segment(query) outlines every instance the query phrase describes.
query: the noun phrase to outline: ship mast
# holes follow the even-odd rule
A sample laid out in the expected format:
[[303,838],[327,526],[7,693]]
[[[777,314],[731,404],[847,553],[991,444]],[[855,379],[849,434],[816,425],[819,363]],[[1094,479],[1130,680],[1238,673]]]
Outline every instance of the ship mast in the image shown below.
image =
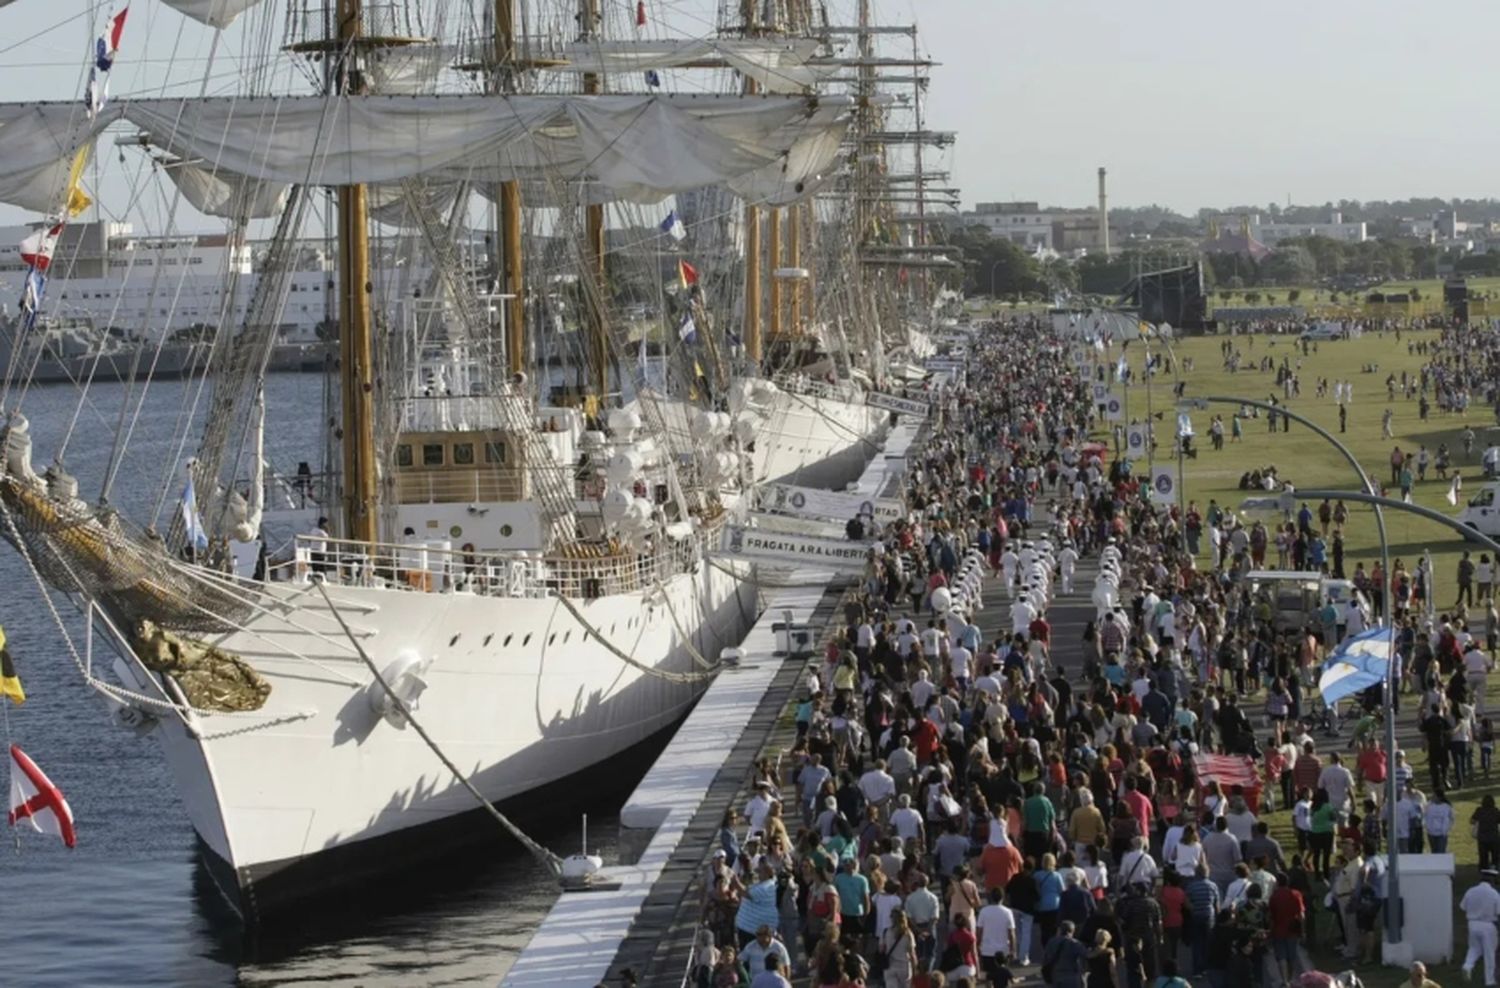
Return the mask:
[[[743,338],[747,363],[752,371],[758,371],[763,357],[761,316],[761,234],[759,209],[753,202],[747,201],[744,207],[744,243],[745,263],[744,286],[744,315]],[[757,34],[757,0],[741,0],[742,35],[751,38]],[[747,96],[758,92],[759,86],[753,78],[745,77],[743,91]]]
[[[374,368],[371,293],[373,288],[369,265],[367,189],[363,184],[338,187],[339,281],[338,307],[341,374],[344,536],[354,541],[372,543],[378,540],[376,503],[378,488],[374,434]],[[362,0],[338,0],[338,38],[341,63],[334,82],[342,93],[358,93],[365,88],[356,61],[362,30]]]
[[[607,327],[605,315],[605,218],[603,204],[588,203],[585,207],[588,275],[593,281],[594,291],[585,292],[589,338],[588,362],[591,368],[594,394],[602,404],[607,393],[609,378]],[[600,0],[582,0],[580,15],[583,38],[588,41],[597,41],[600,23]],[[598,94],[602,92],[602,79],[598,73],[585,73],[581,82],[584,94]]]
[[[526,371],[524,275],[521,240],[522,204],[519,181],[513,179],[500,183],[495,199],[497,204],[501,261],[499,268],[504,293],[508,295],[506,319],[506,350],[509,370],[514,375]],[[515,91],[516,63],[514,0],[494,0],[494,66],[490,76],[492,93],[506,93]]]

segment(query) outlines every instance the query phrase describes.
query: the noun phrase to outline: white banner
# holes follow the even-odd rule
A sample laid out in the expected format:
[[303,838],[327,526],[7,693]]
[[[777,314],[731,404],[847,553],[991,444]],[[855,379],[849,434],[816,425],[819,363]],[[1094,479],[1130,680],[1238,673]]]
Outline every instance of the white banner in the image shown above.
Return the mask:
[[725,526],[721,551],[725,555],[732,558],[796,565],[854,573],[862,573],[871,547],[869,543],[759,530],[737,525]]
[[858,515],[871,516],[882,525],[906,517],[904,503],[898,499],[866,497],[862,495],[773,483],[761,486],[760,506],[763,510],[782,512],[803,517],[820,518],[843,523]]
[[1112,392],[1108,392],[1100,403],[1104,406],[1104,418],[1109,421],[1121,421],[1124,416],[1124,405],[1122,397]]
[[1095,404],[1101,405],[1104,404],[1109,395],[1109,389],[1107,383],[1100,381],[1095,381],[1092,385],[1092,393]]
[[915,400],[880,392],[866,392],[866,404],[878,408],[885,409],[899,413],[924,417],[928,415],[931,407],[927,401]]
[[923,361],[924,368],[931,371],[960,371],[965,367],[965,361],[958,359],[931,357]]
[[1149,442],[1149,426],[1142,424],[1134,424],[1127,427],[1125,454],[1127,459],[1135,460],[1146,456]]
[[1153,499],[1165,504],[1175,502],[1177,495],[1177,484],[1175,467],[1171,465],[1157,465],[1152,468],[1150,493]]

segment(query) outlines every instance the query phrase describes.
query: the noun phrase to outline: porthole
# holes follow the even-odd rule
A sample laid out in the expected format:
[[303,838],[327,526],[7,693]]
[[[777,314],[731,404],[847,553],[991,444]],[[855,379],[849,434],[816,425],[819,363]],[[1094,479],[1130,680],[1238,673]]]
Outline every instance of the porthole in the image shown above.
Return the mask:
[[482,644],[485,648],[490,644],[493,638],[493,633],[492,633],[485,636]]
[[502,643],[503,648],[509,646],[513,638],[513,634],[507,634]]
[[554,644],[556,636],[553,632],[548,639],[548,646],[550,647]]
[[510,538],[513,534],[513,527],[509,524],[503,524],[500,529],[500,535],[505,538]]
[[532,633],[527,633],[523,639],[522,648],[528,646],[530,641],[532,637]]
[[450,639],[449,646],[451,648],[455,646],[461,637],[461,633],[453,635]]
[[449,532],[450,537],[456,539],[461,537],[463,533],[462,527],[458,525],[454,525],[450,527]]

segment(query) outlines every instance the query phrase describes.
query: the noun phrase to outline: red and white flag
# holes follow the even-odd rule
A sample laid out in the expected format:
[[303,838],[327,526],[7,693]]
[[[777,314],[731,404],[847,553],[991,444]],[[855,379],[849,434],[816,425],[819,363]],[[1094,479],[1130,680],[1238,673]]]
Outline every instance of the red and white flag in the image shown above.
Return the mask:
[[73,814],[63,795],[33,761],[15,744],[10,748],[11,765],[10,807],[7,820],[12,827],[25,819],[36,831],[57,835],[70,849],[77,845]]
[[41,226],[20,242],[19,251],[22,262],[38,271],[46,272],[50,266],[54,251],[64,225],[61,221],[49,226]]

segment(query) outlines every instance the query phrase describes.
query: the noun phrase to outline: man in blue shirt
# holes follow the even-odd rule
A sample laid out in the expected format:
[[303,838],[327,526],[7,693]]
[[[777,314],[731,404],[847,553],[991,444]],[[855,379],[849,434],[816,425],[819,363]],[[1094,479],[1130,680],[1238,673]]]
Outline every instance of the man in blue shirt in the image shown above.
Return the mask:
[[752,980],[763,971],[772,970],[772,961],[779,962],[779,970],[790,970],[790,960],[789,953],[783,943],[775,937],[772,927],[763,924],[758,930],[755,939],[745,946],[741,952],[740,957]]
[[857,944],[866,932],[866,920],[870,912],[871,903],[868,879],[856,870],[856,861],[852,858],[844,858],[839,871],[832,881],[838,893],[843,935]]
[[1195,874],[1184,886],[1189,913],[1186,925],[1185,936],[1191,946],[1193,977],[1197,977],[1205,973],[1207,960],[1206,950],[1220,905],[1220,893],[1215,883],[1208,879],[1206,865],[1200,864]]

